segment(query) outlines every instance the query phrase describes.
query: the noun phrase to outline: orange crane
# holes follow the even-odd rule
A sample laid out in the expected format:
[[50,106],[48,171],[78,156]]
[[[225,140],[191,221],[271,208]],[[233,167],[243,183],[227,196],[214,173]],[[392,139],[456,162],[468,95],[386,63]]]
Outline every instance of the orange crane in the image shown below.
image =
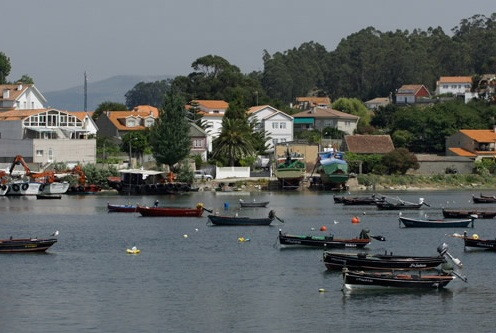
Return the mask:
[[[35,180],[42,178],[44,179],[46,183],[52,183],[56,180],[55,173],[54,171],[47,171],[35,173],[31,172],[31,171],[29,167],[26,163],[21,155],[17,155],[14,159],[11,166],[9,170],[9,175],[12,175],[13,169],[14,171],[15,166],[20,165],[22,165],[25,171],[25,175]],[[0,176],[1,178],[1,173]]]

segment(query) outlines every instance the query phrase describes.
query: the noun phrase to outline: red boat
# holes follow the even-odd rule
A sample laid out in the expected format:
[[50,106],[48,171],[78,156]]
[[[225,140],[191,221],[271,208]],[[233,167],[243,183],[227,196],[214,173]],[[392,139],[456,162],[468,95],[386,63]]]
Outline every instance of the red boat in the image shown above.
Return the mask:
[[137,210],[142,216],[151,217],[201,217],[203,213],[204,209],[204,205],[200,203],[194,208],[182,207],[157,207],[137,206]]

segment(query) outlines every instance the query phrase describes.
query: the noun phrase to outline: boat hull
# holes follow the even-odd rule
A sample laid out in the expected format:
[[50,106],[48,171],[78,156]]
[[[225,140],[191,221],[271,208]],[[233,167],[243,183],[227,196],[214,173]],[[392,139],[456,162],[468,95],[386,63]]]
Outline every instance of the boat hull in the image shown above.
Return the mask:
[[107,203],[108,212],[119,212],[128,213],[137,212],[137,206],[135,205],[115,205]]
[[43,252],[50,248],[53,244],[57,242],[57,239],[5,239],[0,241],[0,253],[5,252]]
[[266,207],[270,203],[268,202],[240,202],[240,206],[246,208]]
[[43,200],[60,199],[63,197],[59,194],[60,195],[48,194],[38,194],[36,195],[37,199]]
[[323,260],[325,265],[328,270],[334,270],[341,269],[345,267],[351,269],[378,270],[421,270],[432,269],[446,262],[444,258],[439,256],[433,257],[412,257],[404,256],[382,255],[370,255],[363,253],[354,254],[334,253],[325,251],[323,255]]
[[201,217],[203,213],[203,208],[193,208],[171,207],[148,207],[138,206],[137,210],[142,216],[147,217]]
[[270,225],[274,219],[268,218],[259,218],[239,217],[221,216],[213,215],[209,215],[208,218],[214,225],[231,226],[249,226],[266,225]]
[[55,182],[47,184],[42,184],[42,186],[40,186],[40,193],[45,194],[63,194],[67,192],[70,186],[71,185],[67,182]]
[[445,287],[450,282],[456,278],[451,275],[425,275],[427,276],[400,274],[396,275],[391,273],[373,273],[355,272],[351,271],[343,273],[343,281],[346,287],[351,289],[355,286],[375,286],[386,287],[403,288],[426,289],[437,289]]
[[464,243],[465,247],[472,247],[486,249],[492,250],[496,250],[496,239],[492,240],[486,239],[488,240],[482,239],[478,239],[469,237],[465,237],[467,238],[464,238]]
[[399,220],[405,227],[416,228],[449,228],[468,227],[470,223],[472,228],[474,226],[473,219],[450,219],[428,220],[423,220],[404,217],[400,216]]
[[9,190],[6,194],[6,196],[23,196],[36,195],[40,193],[40,189],[41,183],[31,182],[23,182],[19,183],[15,183],[9,184]]
[[489,211],[467,210],[451,210],[443,209],[443,216],[446,218],[468,218],[472,216],[472,215],[476,215],[478,219],[491,219],[495,217],[496,217],[496,211]]
[[301,246],[321,248],[363,248],[370,243],[371,239],[336,239],[331,237],[323,236],[305,236],[289,235],[279,232],[279,244],[287,246]]
[[423,204],[397,204],[386,202],[376,202],[375,204],[379,210],[398,210],[419,209],[421,208]]

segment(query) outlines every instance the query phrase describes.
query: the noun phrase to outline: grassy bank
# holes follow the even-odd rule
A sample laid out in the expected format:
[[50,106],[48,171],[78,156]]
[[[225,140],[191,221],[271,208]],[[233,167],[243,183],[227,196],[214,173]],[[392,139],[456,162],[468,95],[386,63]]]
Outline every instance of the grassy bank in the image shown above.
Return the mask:
[[437,189],[469,189],[473,188],[488,189],[496,188],[496,176],[491,176],[471,174],[453,174],[425,175],[387,175],[387,176],[367,174],[367,175],[358,175],[358,182],[359,186],[363,187],[379,189],[383,188],[388,189],[405,189],[414,188]]

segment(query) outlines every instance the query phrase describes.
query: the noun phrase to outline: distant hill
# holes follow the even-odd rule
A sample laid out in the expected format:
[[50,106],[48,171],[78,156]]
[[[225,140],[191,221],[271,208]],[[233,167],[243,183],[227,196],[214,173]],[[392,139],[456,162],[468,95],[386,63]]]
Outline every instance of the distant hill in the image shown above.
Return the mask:
[[[172,78],[174,77],[169,75],[151,76],[127,75],[119,75],[101,81],[93,82],[88,82],[88,111],[95,110],[99,104],[105,101],[111,101],[125,104],[125,94],[135,86],[138,82],[152,82]],[[47,98],[47,106],[62,110],[76,111],[80,111],[84,110],[84,87],[83,85],[62,90],[49,92],[41,92]]]

